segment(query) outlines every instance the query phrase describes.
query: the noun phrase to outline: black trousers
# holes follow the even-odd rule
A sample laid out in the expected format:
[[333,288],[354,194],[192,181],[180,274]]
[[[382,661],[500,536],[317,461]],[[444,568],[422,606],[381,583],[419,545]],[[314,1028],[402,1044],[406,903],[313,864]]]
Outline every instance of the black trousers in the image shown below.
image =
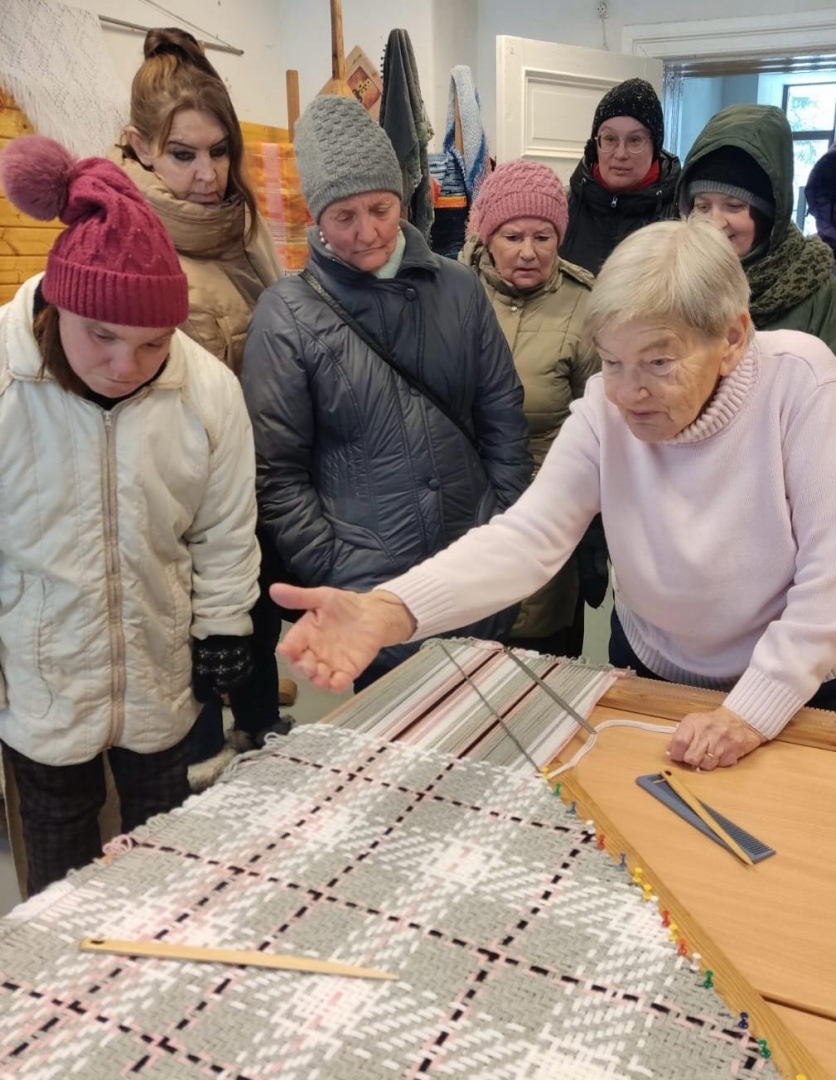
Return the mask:
[[[101,855],[101,842],[97,817],[106,800],[106,788],[102,754],[82,764],[61,766],[41,764],[6,746],[4,752],[13,771],[18,790],[20,815],[27,856],[27,884],[29,895],[39,892],[51,883],[64,877],[68,871],[83,866]],[[166,812],[180,805],[189,794],[185,749],[182,741],[171,748],[156,753],[142,754],[120,748],[110,748],[108,758],[120,800],[122,830],[129,833],[154,815]]]

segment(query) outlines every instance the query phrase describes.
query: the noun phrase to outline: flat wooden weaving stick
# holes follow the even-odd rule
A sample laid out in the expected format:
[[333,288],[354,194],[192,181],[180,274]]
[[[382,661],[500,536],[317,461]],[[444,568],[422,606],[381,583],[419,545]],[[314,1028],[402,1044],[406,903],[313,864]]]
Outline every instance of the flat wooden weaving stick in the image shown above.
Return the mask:
[[669,769],[663,769],[661,774],[669,785],[714,834],[718,836],[741,861],[750,866],[754,866],[754,862],[749,856],[718,822],[706,811],[697,797],[679,776]]
[[182,945],[151,941],[85,938],[78,943],[81,951],[118,955],[250,966],[310,973],[336,975],[377,980],[397,980],[399,976],[379,970],[306,957],[268,954],[257,951],[246,951]]

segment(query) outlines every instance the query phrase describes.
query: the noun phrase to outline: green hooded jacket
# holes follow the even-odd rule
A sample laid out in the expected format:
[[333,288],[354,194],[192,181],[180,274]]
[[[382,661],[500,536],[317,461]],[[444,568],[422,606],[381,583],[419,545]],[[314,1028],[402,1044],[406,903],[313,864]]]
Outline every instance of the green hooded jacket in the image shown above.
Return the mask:
[[749,154],[765,171],[771,182],[776,210],[773,226],[765,246],[761,244],[741,261],[751,286],[750,311],[757,330],[795,329],[817,336],[836,352],[836,280],[832,275],[833,253],[818,237],[805,237],[791,220],[793,201],[793,151],[791,130],[783,111],[773,106],[735,105],[718,112],[705,126],[685,160],[677,192],[677,201],[683,216],[690,212],[692,204],[687,195],[689,174],[696,162],[722,147],[734,146]]

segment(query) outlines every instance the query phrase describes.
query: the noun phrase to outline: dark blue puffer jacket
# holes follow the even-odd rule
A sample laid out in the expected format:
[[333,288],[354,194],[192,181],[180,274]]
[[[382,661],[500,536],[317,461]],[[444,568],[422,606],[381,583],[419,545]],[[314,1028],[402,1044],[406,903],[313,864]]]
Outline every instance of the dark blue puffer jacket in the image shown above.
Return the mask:
[[[405,223],[406,248],[397,276],[384,281],[334,258],[311,229],[309,268],[329,292],[417,379],[430,386],[472,433],[480,448],[479,455],[461,431],[416,389],[412,389],[361,341],[301,279],[288,276],[266,290],[258,301],[246,342],[242,381],[255,435],[260,534],[301,584],[336,586],[364,592],[411,568],[514,502],[530,482],[532,469],[521,386],[509,350],[481,284],[472,270],[431,253],[419,232]],[[508,635],[515,613],[507,610],[461,632],[493,639]],[[411,651],[402,647],[378,658],[394,663]]]

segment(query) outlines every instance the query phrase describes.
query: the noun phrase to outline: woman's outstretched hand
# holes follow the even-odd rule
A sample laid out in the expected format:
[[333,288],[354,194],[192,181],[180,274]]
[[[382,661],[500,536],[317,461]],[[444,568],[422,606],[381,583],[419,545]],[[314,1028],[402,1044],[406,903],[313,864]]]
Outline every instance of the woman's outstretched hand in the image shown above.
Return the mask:
[[385,591],[375,591],[364,594],[326,587],[301,588],[285,584],[275,584],[270,587],[271,598],[280,606],[306,612],[286,635],[277,650],[290,661],[295,672],[302,675],[318,688],[340,692],[346,690],[376,656],[382,647],[407,641],[416,630],[416,622],[409,610],[398,597]]

